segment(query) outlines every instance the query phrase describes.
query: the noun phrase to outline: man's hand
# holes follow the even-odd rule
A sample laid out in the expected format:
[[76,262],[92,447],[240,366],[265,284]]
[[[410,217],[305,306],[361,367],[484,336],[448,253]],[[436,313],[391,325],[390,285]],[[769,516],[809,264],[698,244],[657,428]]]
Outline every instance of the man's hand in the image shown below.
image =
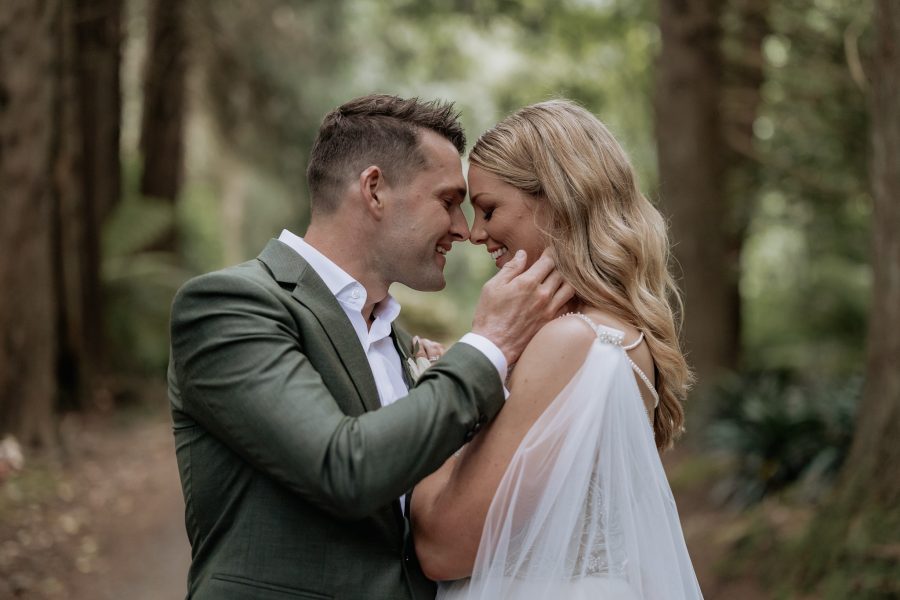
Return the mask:
[[558,311],[574,296],[574,290],[557,271],[549,249],[526,271],[526,254],[522,249],[491,279],[483,286],[473,321],[472,331],[489,339],[503,352],[510,365],[515,363],[527,344],[542,326],[557,315]]

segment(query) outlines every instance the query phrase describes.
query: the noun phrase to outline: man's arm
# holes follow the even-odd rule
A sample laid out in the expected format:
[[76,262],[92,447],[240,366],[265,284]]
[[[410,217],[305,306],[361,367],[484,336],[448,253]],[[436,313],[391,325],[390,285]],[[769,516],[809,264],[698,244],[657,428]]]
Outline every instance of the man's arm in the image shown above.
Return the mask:
[[356,417],[345,416],[300,346],[293,320],[277,298],[261,286],[245,278],[219,272],[192,280],[175,297],[172,316],[172,360],[184,411],[243,458],[312,503],[340,518],[362,518],[393,500],[437,467],[498,411],[503,401],[502,384],[495,368],[480,351],[459,343],[425,373],[409,395],[385,408]]

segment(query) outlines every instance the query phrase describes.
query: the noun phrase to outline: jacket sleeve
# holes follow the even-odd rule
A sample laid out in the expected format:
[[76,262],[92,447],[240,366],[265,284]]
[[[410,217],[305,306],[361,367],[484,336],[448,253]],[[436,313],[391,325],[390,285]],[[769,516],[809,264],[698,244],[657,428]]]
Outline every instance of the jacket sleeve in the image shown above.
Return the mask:
[[504,397],[499,377],[488,359],[467,344],[457,344],[423,375],[407,396],[382,409],[354,417],[345,415],[308,359],[291,315],[274,294],[247,278],[221,271],[189,281],[175,297],[171,322],[172,364],[183,411],[252,465],[278,481],[308,501],[339,518],[352,519],[365,517],[395,499],[436,468],[500,410]]

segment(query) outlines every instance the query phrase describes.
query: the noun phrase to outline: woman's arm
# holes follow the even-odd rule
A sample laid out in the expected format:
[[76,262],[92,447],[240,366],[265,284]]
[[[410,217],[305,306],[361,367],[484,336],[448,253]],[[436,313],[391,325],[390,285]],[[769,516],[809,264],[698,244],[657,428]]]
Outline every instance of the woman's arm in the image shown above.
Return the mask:
[[582,364],[595,338],[593,331],[578,319],[557,319],[546,325],[530,342],[515,368],[510,383],[510,397],[494,422],[479,435],[456,456],[452,457],[437,471],[417,484],[412,498],[411,515],[416,551],[425,574],[433,580],[457,579],[471,575],[488,509],[511,458],[529,429],[574,376]]

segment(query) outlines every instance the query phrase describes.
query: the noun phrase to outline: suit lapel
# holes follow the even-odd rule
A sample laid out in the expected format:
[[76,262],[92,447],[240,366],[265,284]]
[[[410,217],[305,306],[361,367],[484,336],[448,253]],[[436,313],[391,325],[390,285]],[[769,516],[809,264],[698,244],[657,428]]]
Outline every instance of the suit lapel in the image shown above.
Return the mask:
[[403,376],[408,389],[414,387],[415,381],[410,370],[408,361],[411,355],[412,343],[412,338],[408,333],[396,326],[396,321],[392,326],[392,337],[394,345],[400,357]]
[[371,411],[381,407],[378,392],[370,366],[354,329],[337,300],[322,280],[305,260],[284,243],[272,239],[258,258],[268,267],[276,281],[295,285],[291,295],[314,314],[334,347],[351,378],[366,410]]

